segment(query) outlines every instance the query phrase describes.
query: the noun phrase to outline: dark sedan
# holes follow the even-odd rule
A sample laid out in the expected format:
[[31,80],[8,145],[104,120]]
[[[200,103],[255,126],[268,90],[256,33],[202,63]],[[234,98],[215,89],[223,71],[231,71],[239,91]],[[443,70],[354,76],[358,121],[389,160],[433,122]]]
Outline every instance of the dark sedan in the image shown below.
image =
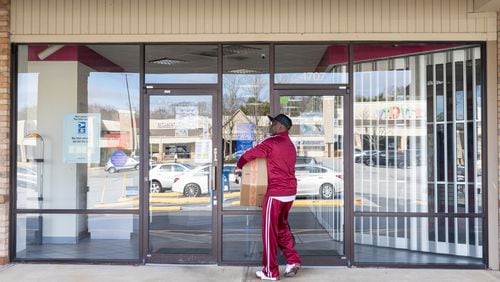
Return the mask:
[[378,151],[370,155],[363,158],[363,163],[367,165],[374,166],[396,166],[399,168],[407,168],[411,166],[421,166],[421,155],[419,151],[406,150],[402,151],[396,151],[390,150],[388,151]]

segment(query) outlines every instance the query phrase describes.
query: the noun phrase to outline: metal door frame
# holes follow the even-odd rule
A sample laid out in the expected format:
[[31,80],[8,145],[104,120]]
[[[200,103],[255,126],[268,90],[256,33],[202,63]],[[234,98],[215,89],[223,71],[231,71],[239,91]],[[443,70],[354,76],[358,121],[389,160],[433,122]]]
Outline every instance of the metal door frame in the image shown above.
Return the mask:
[[[214,264],[219,260],[218,250],[220,249],[219,240],[220,236],[219,231],[219,218],[217,206],[217,198],[220,189],[218,187],[221,182],[221,177],[218,169],[219,165],[217,153],[220,149],[222,142],[219,126],[220,120],[218,113],[217,115],[220,102],[219,88],[217,84],[186,84],[182,85],[176,84],[162,84],[160,85],[146,85],[143,89],[141,100],[142,104],[141,127],[142,132],[141,137],[141,159],[146,161],[141,162],[140,179],[140,213],[142,221],[141,228],[142,239],[141,242],[140,253],[143,263],[160,263],[164,264],[173,263]],[[149,247],[149,149],[149,133],[150,97],[155,96],[211,96],[212,98],[212,164],[214,170],[215,180],[215,189],[212,195],[213,199],[212,212],[212,251],[210,255],[200,254],[151,254]]]
[[353,218],[352,209],[354,193],[352,189],[346,189],[346,185],[352,182],[352,170],[348,168],[352,167],[353,159],[348,156],[353,156],[351,145],[353,138],[350,131],[351,124],[351,118],[352,112],[349,110],[351,106],[351,96],[346,86],[340,85],[336,85],[315,87],[312,85],[303,86],[305,85],[287,85],[284,87],[276,86],[271,95],[272,104],[271,109],[271,114],[275,115],[279,113],[279,100],[281,96],[329,96],[344,97],[343,104],[343,140],[344,190],[344,255],[338,256],[315,256],[301,257],[305,264],[318,265],[341,266],[352,266],[352,251],[353,243],[352,224]]

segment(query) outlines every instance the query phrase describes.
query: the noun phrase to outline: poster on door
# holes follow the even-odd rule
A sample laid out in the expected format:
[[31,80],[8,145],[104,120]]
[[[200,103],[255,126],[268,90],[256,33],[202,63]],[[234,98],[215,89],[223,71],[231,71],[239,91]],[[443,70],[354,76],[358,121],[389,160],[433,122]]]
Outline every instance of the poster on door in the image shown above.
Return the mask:
[[187,131],[189,129],[196,129],[198,126],[198,107],[194,106],[176,106],[175,109],[175,126],[176,130],[183,130]]
[[195,157],[194,162],[197,163],[210,163],[212,160],[212,142],[209,138],[204,140],[196,140],[195,145]]
[[99,144],[101,128],[101,116],[97,113],[78,113],[76,114],[68,114],[64,116],[63,135],[63,159],[64,163],[100,163],[100,148]]

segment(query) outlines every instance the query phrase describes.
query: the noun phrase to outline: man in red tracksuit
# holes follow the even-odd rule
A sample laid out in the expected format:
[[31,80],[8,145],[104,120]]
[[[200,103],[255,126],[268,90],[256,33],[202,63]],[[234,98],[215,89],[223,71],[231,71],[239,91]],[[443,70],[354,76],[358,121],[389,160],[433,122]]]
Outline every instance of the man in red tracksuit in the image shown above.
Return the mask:
[[296,151],[294,146],[289,137],[288,132],[292,125],[291,119],[284,114],[280,114],[275,117],[268,116],[271,122],[269,129],[271,136],[265,139],[259,144],[245,152],[240,158],[237,163],[237,167],[241,168],[248,162],[257,158],[267,158],[268,182],[268,188],[262,204],[262,229],[263,251],[263,269],[256,272],[256,276],[263,280],[279,280],[280,275],[277,259],[277,248],[278,246],[286,257],[287,263],[284,275],[287,277],[295,276],[301,265],[301,259],[294,247],[294,241],[288,223],[288,215],[296,196],[297,188],[297,181],[295,175]]

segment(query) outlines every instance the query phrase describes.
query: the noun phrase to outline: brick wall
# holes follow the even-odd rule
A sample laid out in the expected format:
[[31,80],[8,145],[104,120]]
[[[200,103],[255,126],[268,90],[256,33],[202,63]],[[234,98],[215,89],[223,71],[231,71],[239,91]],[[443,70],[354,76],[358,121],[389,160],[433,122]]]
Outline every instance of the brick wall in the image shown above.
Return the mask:
[[[497,118],[499,119],[497,123],[497,135],[498,140],[500,140],[500,136],[498,134],[500,134],[500,45],[499,41],[500,37],[500,12],[497,12]],[[499,203],[498,208],[499,206],[499,221],[498,223],[500,227],[500,189],[498,189],[499,191],[498,197]],[[497,145],[498,151],[496,152],[500,152],[500,143],[499,141]],[[500,170],[498,173],[498,178],[500,181]],[[498,236],[500,243],[500,232],[500,230]],[[499,154],[498,159],[500,162],[500,156]],[[500,252],[500,244],[499,245],[499,254]],[[500,169],[500,164],[498,165],[499,169]],[[497,187],[500,187],[500,185],[497,185]],[[500,261],[500,256],[499,259]]]
[[0,0],[0,265],[9,262],[9,210],[9,165],[10,153],[9,149],[10,127],[10,40],[9,36],[10,24],[10,18],[9,14],[10,8],[10,0]]

